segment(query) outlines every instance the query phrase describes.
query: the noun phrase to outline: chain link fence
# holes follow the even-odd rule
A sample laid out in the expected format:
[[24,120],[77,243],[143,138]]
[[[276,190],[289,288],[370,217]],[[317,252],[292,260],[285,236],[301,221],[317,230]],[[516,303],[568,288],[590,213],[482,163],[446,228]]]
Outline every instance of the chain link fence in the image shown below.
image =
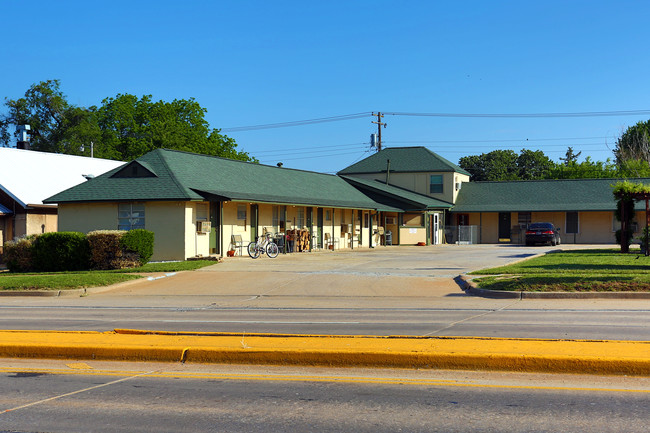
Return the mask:
[[451,244],[467,245],[470,244],[479,244],[480,227],[475,225],[470,226],[445,226],[445,237],[446,243]]

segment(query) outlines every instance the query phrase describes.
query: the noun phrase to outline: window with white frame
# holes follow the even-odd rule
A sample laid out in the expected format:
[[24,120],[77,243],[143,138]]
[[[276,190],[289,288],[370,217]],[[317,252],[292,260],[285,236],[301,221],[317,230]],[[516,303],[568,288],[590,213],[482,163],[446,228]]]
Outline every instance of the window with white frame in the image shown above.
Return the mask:
[[120,203],[118,206],[118,229],[120,230],[145,229],[145,208],[144,203]]

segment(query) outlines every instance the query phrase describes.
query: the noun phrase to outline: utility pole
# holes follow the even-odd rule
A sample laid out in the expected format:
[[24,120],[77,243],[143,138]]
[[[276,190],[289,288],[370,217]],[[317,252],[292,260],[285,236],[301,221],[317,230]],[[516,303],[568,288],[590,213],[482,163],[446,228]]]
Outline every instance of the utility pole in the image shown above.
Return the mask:
[[375,114],[373,111],[372,116],[377,116],[377,121],[373,121],[370,123],[377,124],[378,126],[378,131],[377,150],[378,152],[382,150],[382,142],[381,127],[386,127],[386,123],[380,121],[384,117],[379,111]]

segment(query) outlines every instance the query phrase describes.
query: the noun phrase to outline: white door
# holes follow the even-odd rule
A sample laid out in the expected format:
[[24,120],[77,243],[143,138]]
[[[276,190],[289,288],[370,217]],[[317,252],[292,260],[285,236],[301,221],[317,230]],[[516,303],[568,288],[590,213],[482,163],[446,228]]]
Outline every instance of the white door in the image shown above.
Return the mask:
[[433,244],[435,245],[439,244],[439,214],[434,212],[433,217]]

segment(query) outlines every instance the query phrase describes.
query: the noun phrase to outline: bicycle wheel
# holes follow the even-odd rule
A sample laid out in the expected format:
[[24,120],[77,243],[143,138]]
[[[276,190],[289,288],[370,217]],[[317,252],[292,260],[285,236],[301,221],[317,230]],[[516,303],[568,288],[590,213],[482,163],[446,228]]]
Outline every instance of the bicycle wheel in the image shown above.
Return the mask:
[[279,253],[279,250],[278,245],[272,242],[267,245],[266,250],[268,257],[273,258],[277,257]]
[[251,258],[255,259],[259,257],[260,255],[260,250],[258,246],[257,242],[250,242],[248,245],[248,253]]

